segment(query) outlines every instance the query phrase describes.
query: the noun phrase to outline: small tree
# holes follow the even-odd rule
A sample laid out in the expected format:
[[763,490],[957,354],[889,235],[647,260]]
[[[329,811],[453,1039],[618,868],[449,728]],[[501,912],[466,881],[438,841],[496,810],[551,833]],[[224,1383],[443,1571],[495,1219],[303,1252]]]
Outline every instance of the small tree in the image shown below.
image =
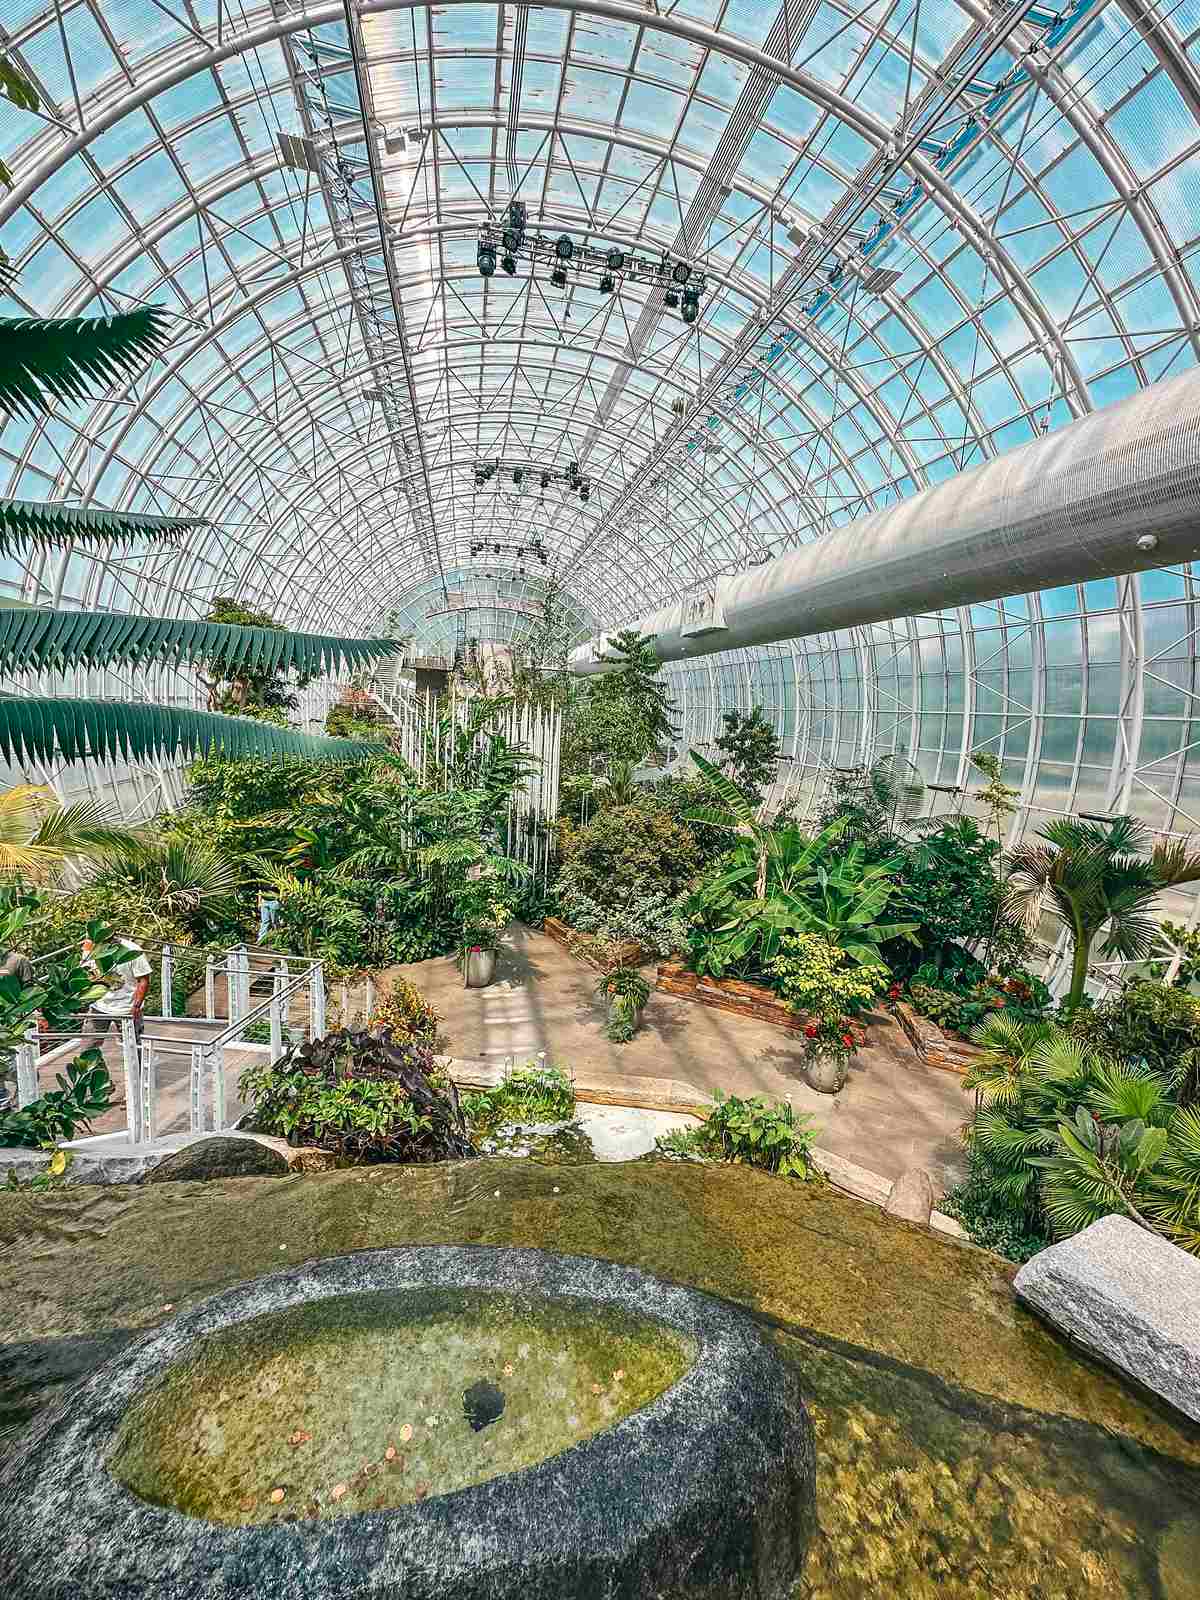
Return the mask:
[[[314,673],[300,673],[291,681],[281,673],[247,665],[243,652],[215,654],[204,659],[201,680],[206,690],[210,709],[235,715],[257,717],[287,726],[287,712],[296,708],[298,700],[292,688],[303,688],[312,681]],[[270,614],[256,610],[231,597],[216,597],[206,617],[206,621],[280,632],[286,631]]]
[[716,748],[720,755],[720,766],[756,808],[762,804],[765,792],[774,781],[780,755],[779,744],[774,727],[765,715],[761,706],[756,704],[747,716],[733,710],[723,715],[723,732],[716,742]]
[[592,680],[581,696],[570,705],[564,733],[564,769],[580,763],[587,770],[595,770],[595,762],[608,766],[615,761],[641,762],[678,734],[674,719],[676,708],[661,677],[661,665],[648,638],[638,635],[635,630],[623,630],[610,638],[614,653],[599,658],[614,670]]

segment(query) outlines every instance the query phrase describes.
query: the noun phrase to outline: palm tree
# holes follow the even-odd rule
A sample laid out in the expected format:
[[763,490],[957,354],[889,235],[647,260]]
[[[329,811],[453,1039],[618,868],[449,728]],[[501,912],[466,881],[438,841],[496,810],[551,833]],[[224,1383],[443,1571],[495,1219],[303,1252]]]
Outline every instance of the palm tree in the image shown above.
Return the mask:
[[101,803],[93,797],[62,806],[48,787],[20,784],[0,792],[0,878],[46,883],[55,880],[69,862],[82,858],[94,859],[136,838],[134,834],[111,823]]
[[127,834],[112,840],[103,852],[105,858],[92,880],[101,884],[123,884],[144,891],[163,917],[188,921],[205,920],[213,914],[236,911],[236,894],[245,884],[240,866],[213,846],[197,841]]
[[1107,925],[1104,954],[1130,960],[1146,958],[1153,950],[1157,926],[1148,912],[1162,889],[1200,879],[1200,854],[1190,854],[1180,841],[1158,841],[1147,851],[1150,836],[1144,825],[1127,815],[1104,824],[1069,818],[1050,822],[1037,836],[1046,843],[1024,843],[1012,855],[1008,883],[1009,907],[1030,933],[1035,931],[1045,896],[1068,927],[1073,941],[1072,980],[1066,1004],[1077,1007],[1083,997],[1091,951],[1096,938]]

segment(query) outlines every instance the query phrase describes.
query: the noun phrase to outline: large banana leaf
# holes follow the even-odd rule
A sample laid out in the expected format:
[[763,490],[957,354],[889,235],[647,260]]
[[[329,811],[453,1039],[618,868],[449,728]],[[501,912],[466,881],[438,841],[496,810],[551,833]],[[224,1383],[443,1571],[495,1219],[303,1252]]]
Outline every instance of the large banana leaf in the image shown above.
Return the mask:
[[258,755],[299,755],[318,760],[357,760],[378,753],[378,746],[356,741],[306,735],[263,721],[150,703],[68,698],[0,697],[0,755],[11,762],[35,761],[130,760],[192,758],[218,750],[231,757]]
[[44,548],[61,546],[69,542],[77,545],[122,543],[137,538],[169,538],[188,530],[208,526],[203,519],[152,514],[124,513],[98,508],[85,508],[0,498],[0,554],[8,555],[16,544],[33,544]]
[[344,638],[276,629],[118,613],[66,611],[22,607],[8,610],[0,601],[0,671],[43,670],[79,665],[94,666],[192,663],[219,658],[225,677],[239,672],[273,674],[292,670],[311,675],[342,668],[356,669],[400,650],[398,641],[378,638]]
[[35,417],[47,410],[53,400],[78,401],[114,385],[136,373],[165,344],[169,323],[161,307],[147,307],[106,317],[46,319],[38,318],[0,319],[0,411],[12,411]]

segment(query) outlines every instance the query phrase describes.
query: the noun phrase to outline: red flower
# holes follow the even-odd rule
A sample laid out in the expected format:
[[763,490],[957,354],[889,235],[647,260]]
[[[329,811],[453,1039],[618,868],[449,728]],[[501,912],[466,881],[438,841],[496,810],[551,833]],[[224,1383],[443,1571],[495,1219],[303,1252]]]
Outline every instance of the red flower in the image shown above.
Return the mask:
[[902,991],[900,985],[894,982],[889,989],[889,997],[895,999],[899,997]]
[[804,1030],[806,1037],[813,1039],[817,1037],[818,1031],[817,1025],[813,1023],[809,1023]]
[[852,1035],[848,1034],[842,1034],[842,1043],[848,1048],[853,1048],[855,1042]]

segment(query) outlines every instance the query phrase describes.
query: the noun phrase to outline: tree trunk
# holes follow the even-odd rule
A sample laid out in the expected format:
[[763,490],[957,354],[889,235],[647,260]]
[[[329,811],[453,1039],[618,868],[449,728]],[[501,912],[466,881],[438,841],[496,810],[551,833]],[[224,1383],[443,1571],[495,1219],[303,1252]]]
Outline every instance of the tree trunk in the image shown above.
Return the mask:
[[1074,943],[1071,985],[1068,996],[1068,1005],[1073,1008],[1079,1005],[1083,997],[1088,972],[1091,938],[1077,922],[1074,929]]

